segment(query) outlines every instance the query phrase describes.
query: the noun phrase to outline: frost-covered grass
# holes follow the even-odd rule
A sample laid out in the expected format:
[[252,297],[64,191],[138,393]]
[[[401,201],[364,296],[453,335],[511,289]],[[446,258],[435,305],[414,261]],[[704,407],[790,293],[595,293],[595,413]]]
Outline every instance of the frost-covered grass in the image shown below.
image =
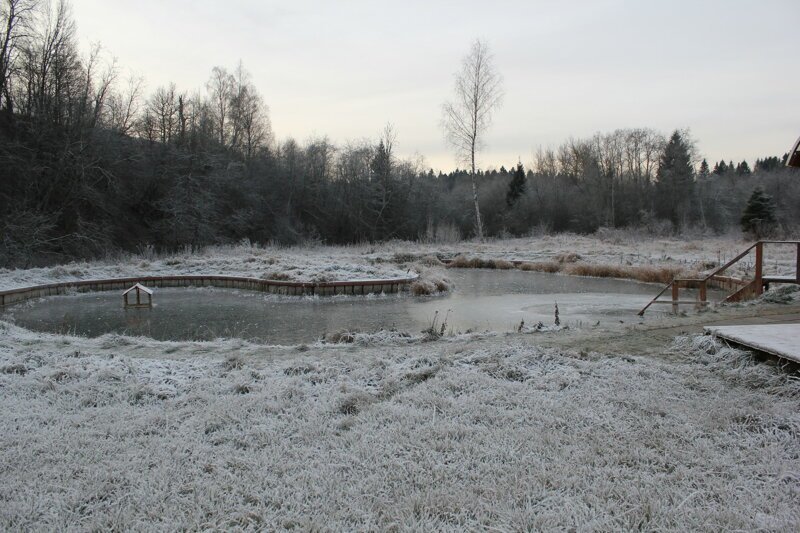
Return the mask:
[[[0,269],[0,290],[61,281],[150,275],[203,274],[230,275],[294,281],[329,281],[402,277],[412,270],[423,271],[428,267],[442,267],[437,254],[453,257],[464,255],[477,266],[490,265],[494,268],[513,268],[511,261],[524,261],[530,264],[524,269],[573,274],[627,277],[649,281],[660,280],[677,272],[692,273],[706,271],[727,261],[746,248],[751,242],[737,237],[650,238],[632,232],[608,231],[591,236],[564,234],[508,239],[497,239],[484,242],[465,241],[456,243],[435,244],[395,241],[376,245],[279,247],[250,245],[218,246],[164,255],[145,248],[139,255],[121,255],[94,262],[78,262],[46,268],[20,269]],[[767,246],[765,274],[793,274],[796,260],[796,246]],[[727,273],[733,275],[752,275],[753,262],[750,258]]]
[[113,336],[89,339],[31,333],[0,322],[0,528],[5,530],[290,528],[348,530],[634,530],[798,530],[800,518],[800,385],[790,374],[702,337],[680,339],[667,358],[609,356],[535,347],[530,336],[372,347],[272,349],[236,340],[211,343],[167,343]]
[[124,255],[93,262],[78,262],[46,268],[20,269],[0,269],[0,290],[56,282],[89,279],[98,279],[155,275],[228,275],[287,281],[320,282],[350,280],[379,279],[403,277],[407,275],[407,269],[401,269],[396,264],[371,261],[364,256],[369,249],[361,246],[343,247],[262,247],[246,245],[209,247],[199,251],[188,251],[180,254],[158,255],[150,251],[137,255]]
[[[593,235],[558,234],[519,238],[489,240],[485,242],[464,242],[441,244],[408,245],[403,243],[390,243],[384,246],[383,254],[411,252],[421,256],[439,253],[455,257],[460,254],[489,265],[496,260],[531,262],[529,269],[553,272],[564,271],[568,273],[581,275],[578,269],[593,270],[628,269],[632,276],[623,271],[620,277],[652,278],[652,273],[661,274],[663,270],[690,273],[708,271],[729,261],[752,244],[751,240],[737,236],[652,237],[632,231],[618,230],[606,230]],[[765,275],[793,274],[796,261],[796,245],[767,245],[765,249]],[[753,276],[754,258],[751,252],[751,256],[726,272],[730,275]]]

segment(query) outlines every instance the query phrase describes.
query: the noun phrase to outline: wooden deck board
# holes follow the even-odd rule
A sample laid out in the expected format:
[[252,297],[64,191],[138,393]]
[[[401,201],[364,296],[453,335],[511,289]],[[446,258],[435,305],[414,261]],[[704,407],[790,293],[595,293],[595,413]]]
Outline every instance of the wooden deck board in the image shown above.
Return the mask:
[[705,331],[717,337],[760,351],[800,363],[800,324],[783,324],[738,325],[728,326],[705,326]]

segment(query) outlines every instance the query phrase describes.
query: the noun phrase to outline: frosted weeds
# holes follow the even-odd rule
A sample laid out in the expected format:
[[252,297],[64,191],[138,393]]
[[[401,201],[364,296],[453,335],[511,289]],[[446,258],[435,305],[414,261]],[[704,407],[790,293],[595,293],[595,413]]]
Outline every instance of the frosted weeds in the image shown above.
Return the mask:
[[747,355],[703,336],[678,339],[671,362],[639,357],[612,358],[599,353],[582,354],[532,347],[520,336],[407,345],[276,352],[241,341],[202,343],[159,343],[145,339],[113,337],[86,339],[35,334],[0,322],[0,385],[0,502],[0,529],[272,529],[296,527],[303,529],[532,530],[577,528],[581,530],[796,530],[800,520],[800,402],[796,381],[778,368],[752,362]]
[[104,261],[88,262],[77,262],[53,267],[22,270],[0,269],[0,290],[42,284],[87,279],[98,279],[155,275],[224,275],[283,280],[323,282],[328,281],[376,279],[405,277],[407,269],[401,269],[390,263],[378,263],[367,259],[359,247],[291,248],[263,248],[248,246],[216,246],[199,251],[145,259],[135,256],[118,257]]
[[[150,250],[140,256],[127,255],[94,262],[77,262],[53,267],[22,270],[0,269],[0,290],[61,281],[148,275],[213,274],[302,281],[324,281],[400,277],[406,274],[408,265],[423,270],[423,266],[441,266],[436,254],[452,256],[463,254],[481,258],[531,261],[535,262],[575,256],[594,264],[645,266],[672,266],[692,270],[707,270],[732,258],[751,243],[734,237],[700,237],[689,240],[676,238],[654,238],[620,231],[589,236],[568,234],[546,235],[535,237],[491,240],[484,242],[465,241],[451,244],[426,244],[414,242],[393,241],[378,245],[332,246],[262,247],[246,245],[209,247],[201,250],[156,257]],[[792,247],[773,245],[767,248],[766,274],[793,274],[797,251]],[[728,273],[737,275],[752,275],[752,263],[745,261]]]

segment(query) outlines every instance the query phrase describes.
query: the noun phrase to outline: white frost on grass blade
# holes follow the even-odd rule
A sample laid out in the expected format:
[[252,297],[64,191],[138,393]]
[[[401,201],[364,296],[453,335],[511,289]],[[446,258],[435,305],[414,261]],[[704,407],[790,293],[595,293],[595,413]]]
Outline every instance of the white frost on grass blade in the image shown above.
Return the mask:
[[[257,356],[261,349],[241,342],[169,343],[120,338],[86,339],[32,334],[4,324],[0,352],[0,447],[0,528],[8,530],[43,529],[149,529],[288,528],[456,530],[494,528],[502,530],[582,529],[589,530],[796,530],[800,520],[800,398],[797,384],[776,368],[751,363],[744,355],[696,337],[674,347],[683,356],[673,363],[646,358],[610,358],[594,352],[586,356],[530,347],[521,337],[408,346],[286,352],[280,358]],[[180,359],[152,358],[161,346],[162,353],[175,348]]]

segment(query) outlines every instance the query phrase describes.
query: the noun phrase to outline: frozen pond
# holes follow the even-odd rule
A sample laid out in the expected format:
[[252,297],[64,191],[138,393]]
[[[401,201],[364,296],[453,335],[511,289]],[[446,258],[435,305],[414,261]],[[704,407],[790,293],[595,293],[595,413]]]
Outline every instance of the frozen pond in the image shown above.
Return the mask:
[[[660,290],[660,285],[609,279],[576,277],[520,271],[453,269],[446,273],[456,286],[450,294],[433,297],[413,297],[407,294],[374,296],[308,297],[283,297],[239,290],[200,288],[158,289],[154,295],[154,307],[150,309],[123,309],[121,295],[116,292],[87,293],[36,300],[8,308],[0,316],[28,329],[95,336],[111,332],[147,336],[162,340],[207,340],[219,337],[240,337],[270,344],[295,344],[313,342],[324,334],[345,330],[371,331],[381,328],[394,328],[416,334],[429,325],[437,310],[441,318],[449,309],[448,330],[459,331],[475,330],[513,331],[522,319],[529,326],[540,321],[549,326],[554,322],[554,303],[558,303],[562,325],[580,325],[637,320],[636,312]],[[649,315],[668,310],[665,305],[662,310],[647,311]]]

